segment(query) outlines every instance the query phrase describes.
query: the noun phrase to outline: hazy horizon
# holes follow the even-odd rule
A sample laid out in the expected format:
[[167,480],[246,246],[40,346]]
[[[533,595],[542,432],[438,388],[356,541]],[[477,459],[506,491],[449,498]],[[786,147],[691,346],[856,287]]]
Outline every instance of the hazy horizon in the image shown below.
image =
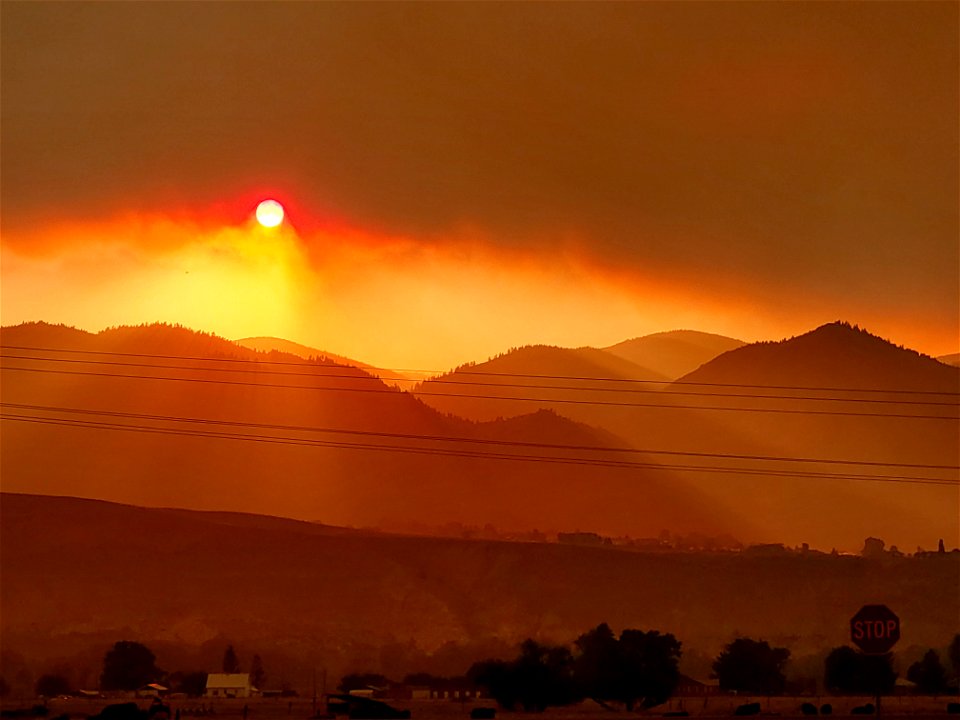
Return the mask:
[[[614,338],[608,342],[592,343],[574,341],[568,344],[559,344],[533,341],[493,348],[489,353],[466,357],[447,365],[437,362],[428,362],[420,366],[404,363],[394,365],[376,362],[375,358],[351,355],[340,348],[326,345],[322,342],[308,342],[298,337],[273,334],[227,336],[212,328],[191,325],[177,320],[152,319],[134,322],[83,326],[48,318],[33,318],[8,322],[6,316],[2,320],[3,328],[14,327],[18,325],[40,323],[65,326],[95,335],[113,328],[162,324],[182,327],[196,332],[211,334],[237,344],[245,340],[260,340],[265,341],[276,340],[283,341],[379,369],[420,373],[442,374],[461,366],[485,362],[514,349],[537,346],[543,346],[570,349],[594,348],[603,349],[628,341],[686,332],[702,333],[747,343],[780,342],[803,334],[823,325],[839,322],[847,322],[874,334],[873,329],[850,319],[835,318],[807,327],[802,327],[789,334],[746,338],[742,335],[728,335],[692,327],[668,327],[638,334]],[[935,353],[921,347],[912,346],[898,338],[878,335],[888,342],[913,350],[934,359],[949,357],[956,354],[951,352]],[[280,348],[280,352],[292,352]]]

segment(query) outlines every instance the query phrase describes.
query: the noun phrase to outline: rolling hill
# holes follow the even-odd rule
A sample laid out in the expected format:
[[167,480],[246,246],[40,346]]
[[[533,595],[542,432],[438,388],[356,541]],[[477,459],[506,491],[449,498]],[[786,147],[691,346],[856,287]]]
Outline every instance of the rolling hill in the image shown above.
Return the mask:
[[[680,454],[658,458],[662,463],[685,463],[685,479],[724,513],[731,512],[777,526],[781,538],[852,548],[864,534],[881,534],[908,548],[929,543],[928,529],[952,538],[958,535],[958,486],[917,483],[917,477],[956,483],[960,440],[955,422],[960,371],[843,323],[834,323],[782,342],[752,344],[726,351],[670,385],[646,382],[638,372],[629,383],[623,376],[595,366],[590,376],[607,380],[579,381],[555,369],[559,363],[537,364],[560,352],[534,348],[506,354],[514,372],[558,376],[546,379],[484,375],[497,369],[496,361],[468,367],[421,385],[417,395],[427,404],[469,417],[494,417],[535,405],[616,434],[637,449]],[[797,463],[715,458],[708,460],[686,454],[690,452],[731,456],[797,458]],[[498,398],[517,395],[538,399],[520,402]],[[695,465],[711,465],[710,471],[694,470]]]
[[[823,521],[840,526],[863,513],[876,517],[879,527],[909,547],[926,543],[908,528],[930,528],[951,539],[960,536],[960,488],[957,469],[960,446],[957,417],[960,406],[960,370],[908,349],[900,347],[844,322],[825,325],[801,336],[778,342],[751,344],[721,355],[671,385],[671,390],[704,392],[690,404],[723,403],[743,410],[723,413],[726,427],[738,435],[766,445],[773,454],[848,462],[841,467],[855,476],[841,483],[807,482],[782,499],[778,512],[785,516],[815,512]],[[887,482],[858,480],[858,475],[889,477]],[[823,469],[827,465],[797,464],[796,468]],[[917,479],[934,478],[948,484],[931,485]],[[736,397],[714,397],[712,393],[725,393]]]
[[[354,526],[492,524],[503,530],[594,531],[609,535],[653,536],[661,530],[730,534],[744,541],[807,543],[822,548],[858,549],[871,534],[906,549],[958,536],[960,496],[956,467],[960,449],[956,425],[957,370],[846,325],[832,324],[783,342],[749,345],[726,352],[671,385],[648,373],[644,383],[638,366],[599,350],[528,347],[421,385],[416,395],[391,388],[359,368],[287,355],[265,355],[219,338],[169,326],[112,329],[96,335],[35,324],[3,329],[4,420],[0,464],[6,490],[77,495],[145,505],[255,512]],[[14,352],[15,345],[67,349],[70,344],[82,354]],[[855,395],[849,388],[899,390]],[[468,411],[480,406],[488,419],[480,421]],[[605,377],[613,380],[577,382],[578,377]]]
[[138,507],[74,498],[3,493],[0,497],[0,527],[4,580],[0,588],[0,630],[4,639],[1,673],[13,679],[25,668],[34,675],[67,666],[79,688],[95,684],[103,654],[118,639],[138,640],[153,649],[164,669],[215,669],[230,642],[244,659],[259,652],[274,687],[284,681],[308,691],[315,667],[328,670],[332,681],[348,670],[382,671],[397,678],[419,669],[445,674],[463,673],[475,659],[513,654],[515,644],[527,637],[565,643],[599,623],[676,633],[686,652],[712,655],[737,635],[759,637],[790,647],[796,657],[847,642],[849,616],[865,602],[880,598],[899,614],[911,644],[939,648],[956,629],[955,591],[960,577],[960,553],[876,560],[811,553],[752,554],[652,553],[562,545],[402,537],[342,530],[268,517]]
[[524,414],[538,407],[550,408],[565,414],[571,414],[563,401],[574,392],[577,398],[595,399],[604,398],[609,391],[630,386],[635,380],[658,387],[668,382],[669,378],[613,354],[593,348],[575,349],[539,345],[517,348],[481,363],[462,366],[449,373],[429,379],[413,389],[413,393],[427,404],[439,410],[475,420],[487,420]]
[[293,355],[306,360],[313,358],[324,358],[339,365],[358,367],[371,374],[393,384],[405,387],[410,384],[411,378],[400,373],[371,366],[365,363],[341,356],[322,350],[279,338],[271,337],[249,337],[234,341],[240,346],[266,353],[275,352]]
[[698,369],[680,378],[681,382],[749,383],[764,386],[800,385],[810,387],[824,386],[851,389],[909,390],[954,393],[960,391],[960,370],[950,368],[928,356],[893,344],[849,323],[833,322],[799,336],[782,341],[754,343],[716,357]]
[[955,366],[960,366],[960,353],[955,353],[937,357],[937,360],[945,364]]
[[719,335],[689,330],[679,330],[653,334],[628,340],[602,349],[607,352],[654,371],[673,380],[678,378],[696,369],[701,365],[721,354],[745,345],[742,341]]
[[[624,459],[608,449],[623,443],[611,434],[529,407],[529,417],[480,424],[443,414],[357,368],[341,366],[327,359],[306,361],[291,355],[265,355],[216,337],[169,326],[112,329],[95,335],[47,325],[24,325],[4,329],[2,468],[4,490],[75,495],[145,505],[256,512],[343,525],[372,526],[395,519],[437,525],[456,522],[519,530],[594,530],[610,534],[651,535],[663,528],[723,532],[744,528],[735,515],[717,516],[713,507],[700,501],[679,475],[651,467],[624,469],[594,464]],[[13,347],[55,348],[59,351],[18,351]]]

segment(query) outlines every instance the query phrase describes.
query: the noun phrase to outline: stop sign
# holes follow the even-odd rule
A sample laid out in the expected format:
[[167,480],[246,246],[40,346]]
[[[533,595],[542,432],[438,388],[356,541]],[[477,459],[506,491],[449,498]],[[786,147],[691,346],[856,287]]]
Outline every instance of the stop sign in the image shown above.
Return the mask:
[[865,654],[882,654],[888,652],[900,638],[900,620],[891,610],[884,605],[865,605],[850,619],[851,639]]

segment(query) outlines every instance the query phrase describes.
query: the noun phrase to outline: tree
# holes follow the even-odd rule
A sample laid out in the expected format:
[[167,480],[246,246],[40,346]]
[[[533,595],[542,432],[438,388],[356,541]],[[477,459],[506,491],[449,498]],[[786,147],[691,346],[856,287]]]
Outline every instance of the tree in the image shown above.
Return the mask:
[[6,697],[10,692],[10,687],[6,680],[3,676],[0,676],[0,698]]
[[236,674],[241,672],[239,660],[235,651],[232,645],[228,645],[224,653],[222,664],[222,668],[224,673]]
[[448,682],[448,678],[434,675],[426,672],[417,672],[407,674],[403,679],[402,683],[409,686],[428,687],[440,686]]
[[71,689],[69,681],[63,675],[50,673],[42,675],[37,681],[35,687],[35,694],[39,697],[51,698],[61,695],[66,695],[70,693]]
[[522,644],[519,657],[513,661],[489,660],[473,664],[466,677],[485,689],[503,708],[512,709],[518,705],[527,711],[543,712],[549,706],[568,705],[580,699],[573,673],[574,660],[568,647],[562,646],[546,646],[529,639]]
[[661,634],[656,631],[645,632],[638,630],[626,629],[620,635],[621,675],[621,685],[618,689],[619,698],[630,711],[638,700],[643,708],[649,708],[663,703],[671,696],[679,680],[679,661],[681,654],[681,643],[671,634]]
[[178,671],[169,675],[167,683],[172,691],[178,693],[183,693],[190,697],[199,697],[203,695],[206,689],[207,673],[200,671]]
[[102,690],[133,690],[160,679],[163,673],[155,664],[155,656],[147,647],[137,642],[121,641],[116,643],[112,649],[107,652],[104,658],[100,684]]
[[503,708],[513,711],[519,700],[519,688],[510,663],[502,660],[491,659],[474,663],[467,672],[467,677],[478,686],[484,688],[490,696]]
[[893,689],[897,676],[892,667],[892,654],[878,655],[866,655],[848,646],[833,648],[825,660],[825,687],[832,692],[856,694],[877,694],[888,693]]
[[960,681],[960,633],[954,635],[948,650],[948,654],[953,673],[954,680]]
[[629,712],[639,700],[645,709],[660,704],[670,697],[679,678],[678,664],[682,645],[670,634],[663,635],[655,631],[646,632],[632,629],[623,630],[618,640],[605,623],[580,636],[574,644],[579,651],[574,667],[577,683],[582,693],[597,700],[615,700],[624,703]]
[[713,669],[721,689],[763,695],[782,694],[785,684],[784,666],[791,655],[787,648],[771,648],[766,641],[757,641],[747,638],[738,638],[726,646],[713,664]]
[[520,657],[514,662],[514,671],[520,687],[519,700],[525,710],[543,712],[548,706],[561,706],[570,704],[579,699],[573,675],[573,659],[570,650],[564,646],[546,646],[529,639],[522,644]]
[[262,689],[266,679],[266,675],[263,666],[262,661],[259,654],[254,654],[251,662],[250,677],[251,684],[258,689]]
[[615,699],[618,687],[621,683],[620,647],[617,638],[607,624],[603,623],[595,628],[579,636],[574,644],[578,651],[574,666],[575,675],[581,691],[585,696],[601,701]]
[[939,656],[935,650],[929,649],[922,660],[914,663],[908,668],[907,679],[916,684],[920,692],[925,694],[936,695],[943,693],[948,687],[947,674],[940,661]]

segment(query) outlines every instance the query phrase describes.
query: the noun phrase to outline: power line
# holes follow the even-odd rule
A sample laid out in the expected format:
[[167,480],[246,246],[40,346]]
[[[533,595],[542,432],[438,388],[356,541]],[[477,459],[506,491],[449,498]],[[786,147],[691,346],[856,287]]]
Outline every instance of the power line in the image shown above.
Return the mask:
[[[524,383],[496,383],[476,381],[450,380],[439,378],[428,381],[442,385],[475,386],[500,388],[612,393],[635,393],[665,396],[722,397],[726,398],[776,400],[793,400],[823,402],[865,403],[886,405],[935,406],[958,407],[957,401],[898,400],[866,398],[813,397],[807,396],[661,390],[630,388],[593,387],[562,385],[543,385]],[[65,358],[48,358],[19,355],[0,355],[0,359],[90,365],[96,365],[188,371],[241,373],[255,375],[275,375],[295,377],[316,377],[379,382],[383,380],[368,374],[348,375],[333,373],[292,372],[288,371],[201,367],[197,366],[177,366],[166,364],[108,361]],[[447,395],[421,390],[413,390],[413,394]]]
[[269,443],[275,444],[362,450],[483,459],[594,466],[627,469],[638,469],[798,478],[956,486],[960,483],[950,480],[925,477],[830,473],[706,466],[666,465],[594,458],[478,452],[437,448],[361,443],[337,442],[282,436],[245,434],[219,431],[213,432],[193,429],[165,428],[144,425],[97,422],[30,415],[16,415],[0,412],[0,419],[11,421],[109,431],[122,431],[142,433]]
[[701,458],[839,465],[930,469],[935,470],[960,470],[960,465],[946,465],[829,459],[820,458],[678,451],[551,443],[440,435],[431,435],[310,426],[252,422],[138,413],[4,402],[0,402],[0,407],[24,410],[98,416],[103,417],[214,425],[294,432],[304,432],[439,442],[447,442],[557,450],[583,451],[645,455],[663,455]]
[[959,421],[960,416],[953,416],[822,410],[778,408],[762,408],[667,404],[575,399],[470,394],[466,393],[444,393],[420,391],[414,396],[396,389],[385,388],[355,388],[267,383],[255,383],[236,380],[226,380],[206,378],[188,378],[165,376],[60,370],[41,368],[12,367],[0,365],[0,371],[27,372],[82,376],[183,382],[207,384],[320,391],[386,394],[398,398],[402,397],[430,396],[529,402],[581,405],[689,410],[746,412],[781,414],[888,418],[893,419],[914,419],[948,421]]
[[[464,375],[498,377],[650,384],[657,385],[683,385],[711,387],[755,388],[759,389],[834,392],[900,394],[960,396],[960,391],[941,391],[894,388],[848,388],[833,386],[807,386],[706,382],[676,380],[672,381],[632,378],[616,378],[592,376],[510,373],[469,370],[467,365],[451,371],[393,368],[369,368],[369,371],[408,372],[436,375],[435,380],[453,372]],[[162,359],[304,367],[312,362],[307,360],[298,362],[252,359],[176,355],[71,349],[0,344],[0,348],[29,351]],[[338,368],[368,372],[365,368],[333,364],[331,369]],[[404,382],[418,382],[412,379],[403,379]]]

